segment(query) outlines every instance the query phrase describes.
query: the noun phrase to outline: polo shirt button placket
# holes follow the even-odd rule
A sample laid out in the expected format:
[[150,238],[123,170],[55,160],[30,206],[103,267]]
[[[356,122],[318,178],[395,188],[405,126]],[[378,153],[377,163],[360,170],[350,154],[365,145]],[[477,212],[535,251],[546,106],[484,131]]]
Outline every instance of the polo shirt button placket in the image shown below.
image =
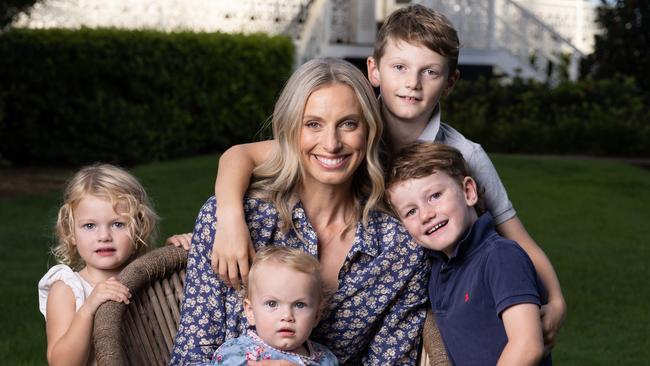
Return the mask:
[[451,274],[450,268],[448,262],[444,262],[441,266],[440,270],[439,281],[439,287],[441,295],[437,300],[437,308],[442,311],[446,311],[448,306],[445,300],[449,298],[450,294],[447,293],[449,279]]

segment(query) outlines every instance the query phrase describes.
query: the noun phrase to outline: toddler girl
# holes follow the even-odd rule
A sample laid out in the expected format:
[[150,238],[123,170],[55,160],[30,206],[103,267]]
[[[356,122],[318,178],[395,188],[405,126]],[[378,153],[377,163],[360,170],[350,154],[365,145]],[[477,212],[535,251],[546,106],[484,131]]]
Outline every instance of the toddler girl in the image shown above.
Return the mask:
[[249,281],[244,300],[244,309],[249,325],[255,327],[255,331],[249,329],[248,334],[227,341],[214,353],[212,365],[247,365],[247,361],[270,360],[285,360],[297,365],[338,365],[338,361],[331,351],[317,343],[307,339],[317,323],[326,303],[326,298],[321,279],[319,262],[312,256],[300,250],[283,247],[269,247],[258,252],[253,262],[249,275]]
[[47,357],[49,364],[80,365],[94,365],[91,338],[94,315],[99,305],[109,300],[129,303],[130,294],[128,289],[114,278],[133,259],[144,251],[153,241],[158,218],[144,189],[136,178],[121,168],[106,164],[87,166],[78,172],[68,183],[64,193],[63,204],[59,210],[56,226],[58,245],[51,250],[59,263],[51,268],[39,282],[39,307],[46,319]]

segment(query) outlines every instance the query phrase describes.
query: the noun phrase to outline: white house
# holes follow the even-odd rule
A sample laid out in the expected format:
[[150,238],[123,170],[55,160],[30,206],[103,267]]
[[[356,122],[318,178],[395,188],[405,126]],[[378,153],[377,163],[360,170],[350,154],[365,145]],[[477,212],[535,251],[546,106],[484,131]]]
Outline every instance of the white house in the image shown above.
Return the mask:
[[60,27],[70,28],[87,27],[115,27],[131,29],[142,29],[240,32],[244,33],[259,32],[290,35],[297,46],[296,62],[300,63],[313,57],[327,56],[361,60],[370,55],[378,25],[393,9],[413,3],[422,3],[446,14],[458,30],[463,47],[459,62],[461,66],[486,67],[494,73],[546,80],[549,65],[562,65],[562,55],[568,55],[570,76],[577,77],[577,59],[591,51],[595,29],[593,4],[587,0],[429,0],[419,1],[397,0],[128,0],[43,0],[17,18],[13,26],[37,28]]

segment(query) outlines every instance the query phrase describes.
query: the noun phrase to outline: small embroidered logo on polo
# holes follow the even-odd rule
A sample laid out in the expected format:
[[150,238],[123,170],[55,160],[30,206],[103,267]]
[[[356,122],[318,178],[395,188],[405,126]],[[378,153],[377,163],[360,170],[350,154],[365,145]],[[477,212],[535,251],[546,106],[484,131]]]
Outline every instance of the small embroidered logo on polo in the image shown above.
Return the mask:
[[467,291],[465,294],[464,300],[466,303],[469,302],[470,296],[469,298],[469,294]]

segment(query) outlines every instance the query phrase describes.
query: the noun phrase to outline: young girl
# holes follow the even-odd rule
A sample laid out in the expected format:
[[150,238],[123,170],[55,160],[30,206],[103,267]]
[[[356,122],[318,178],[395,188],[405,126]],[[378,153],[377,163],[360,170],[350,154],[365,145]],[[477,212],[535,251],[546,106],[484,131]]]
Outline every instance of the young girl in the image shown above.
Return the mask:
[[51,250],[59,263],[51,268],[39,282],[39,307],[46,319],[47,357],[49,365],[95,365],[91,340],[94,315],[99,305],[109,300],[129,303],[130,294],[128,289],[114,278],[135,257],[145,251],[154,239],[156,226],[158,218],[144,189],[137,179],[123,169],[107,164],[84,167],[70,180],[64,192],[63,204],[59,210],[56,226],[58,245]]
[[326,298],[321,279],[319,262],[312,256],[301,250],[278,246],[264,249],[258,252],[253,262],[249,276],[250,281],[245,293],[244,310],[250,326],[255,326],[255,331],[249,330],[247,334],[227,341],[217,350],[213,358],[212,365],[247,365],[247,361],[270,360],[285,360],[297,365],[320,366],[339,364],[336,358],[326,347],[307,339],[316,325],[326,303]]

